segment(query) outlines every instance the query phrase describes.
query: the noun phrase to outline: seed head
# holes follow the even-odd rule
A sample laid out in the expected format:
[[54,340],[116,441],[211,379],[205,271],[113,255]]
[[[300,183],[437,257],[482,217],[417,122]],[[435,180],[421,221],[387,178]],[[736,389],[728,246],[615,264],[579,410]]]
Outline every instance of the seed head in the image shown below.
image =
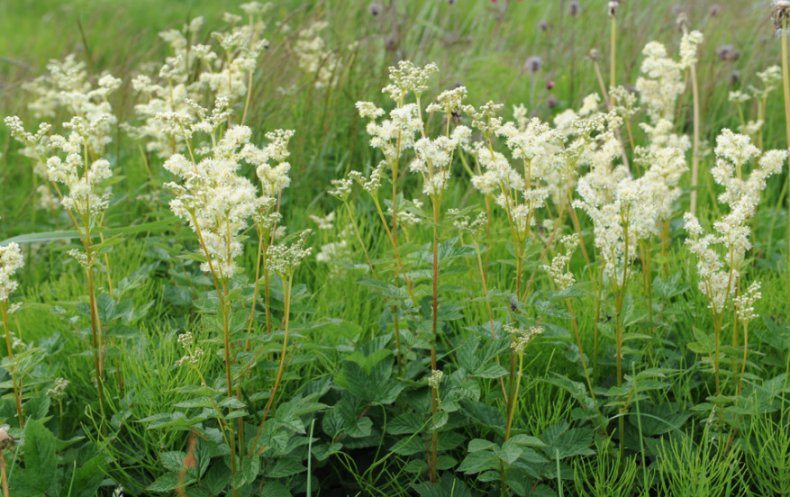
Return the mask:
[[772,6],[772,17],[774,21],[774,26],[777,31],[787,28],[790,23],[790,0],[774,0]]
[[534,74],[538,72],[542,67],[542,58],[538,56],[531,56],[526,60],[525,64],[525,68],[530,72]]
[[579,1],[575,0],[570,3],[569,8],[569,12],[570,16],[575,17],[579,15],[580,11],[580,6]]

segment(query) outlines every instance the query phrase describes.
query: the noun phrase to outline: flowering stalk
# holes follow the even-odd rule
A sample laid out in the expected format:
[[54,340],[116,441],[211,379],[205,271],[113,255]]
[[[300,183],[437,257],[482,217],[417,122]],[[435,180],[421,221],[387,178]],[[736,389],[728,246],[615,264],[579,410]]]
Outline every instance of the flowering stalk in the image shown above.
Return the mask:
[[[568,236],[563,236],[560,240],[560,244],[564,249],[554,257],[550,264],[544,264],[543,268],[548,274],[559,291],[565,291],[572,287],[575,282],[575,278],[573,274],[570,270],[570,261],[574,250],[579,246],[581,237],[575,234]],[[583,373],[592,399],[595,400],[596,396],[593,387],[586,360],[579,327],[570,297],[565,297],[564,301],[571,317],[571,324],[580,358]]]
[[[784,103],[787,144],[788,150],[790,150],[790,70],[788,67],[790,52],[788,49],[788,24],[790,21],[790,2],[783,0],[774,0],[774,21],[776,29],[780,30],[782,66],[782,72]],[[786,268],[790,268],[790,215],[788,215],[787,228],[788,245],[787,254]],[[788,212],[790,212],[790,175],[789,173],[786,187],[787,189],[787,197]],[[790,270],[787,270],[788,278],[788,284],[790,284]],[[788,293],[788,301],[790,304],[790,293]]]
[[[725,313],[734,304],[736,312],[734,319],[735,327],[739,318],[749,320],[753,316],[752,304],[757,297],[758,291],[752,287],[743,295],[738,294],[742,265],[746,253],[751,247],[751,222],[755,215],[761,194],[769,177],[780,172],[787,155],[786,151],[773,150],[763,153],[752,144],[749,136],[736,134],[725,128],[716,140],[716,165],[711,171],[714,180],[725,188],[718,200],[728,205],[729,212],[716,221],[713,233],[706,233],[695,216],[687,212],[684,219],[689,238],[686,243],[697,258],[697,272],[699,276],[699,288],[708,300],[714,327],[714,349],[712,358],[717,396],[721,395],[720,365],[721,335]],[[748,177],[743,176],[743,168],[752,161],[756,163]],[[733,330],[733,345],[737,347],[737,329]]]
[[504,327],[511,337],[511,348],[517,358],[517,362],[518,366],[511,372],[509,395],[507,400],[505,426],[505,430],[503,442],[509,441],[512,430],[512,426],[516,411],[518,402],[517,402],[523,370],[523,361],[524,351],[527,345],[536,337],[540,335],[544,332],[543,328],[539,326],[534,326],[528,329],[518,328],[508,325]]
[[742,323],[744,336],[743,345],[743,352],[738,384],[736,393],[740,396],[742,392],[746,368],[748,360],[749,330],[749,323],[758,317],[754,310],[754,305],[761,297],[760,286],[759,282],[753,282],[743,295],[736,297],[734,301],[735,313]]
[[9,372],[12,380],[12,387],[14,395],[17,414],[20,429],[24,428],[24,422],[25,422],[22,405],[22,395],[21,386],[17,383],[16,368],[14,358],[11,334],[8,321],[8,307],[7,302],[0,301],[0,314],[2,318],[5,336],[7,356],[11,369]]
[[16,368],[13,351],[13,343],[8,319],[9,309],[8,301],[11,293],[17,288],[18,284],[12,277],[24,264],[23,256],[19,244],[11,243],[5,246],[0,246],[0,313],[4,329],[7,355],[7,359],[11,368],[10,372],[18,419],[19,427],[24,429],[24,416],[22,406],[22,397],[21,386],[17,385]]
[[269,263],[273,272],[279,276],[283,284],[284,300],[283,316],[281,326],[283,333],[283,339],[277,371],[269,398],[263,410],[256,434],[250,446],[249,455],[251,457],[256,454],[258,444],[263,433],[264,426],[273,406],[284,374],[289,334],[289,328],[294,274],[297,267],[311,252],[311,248],[305,248],[305,244],[311,231],[302,231],[297,241],[290,245],[273,245],[270,249],[270,256]]

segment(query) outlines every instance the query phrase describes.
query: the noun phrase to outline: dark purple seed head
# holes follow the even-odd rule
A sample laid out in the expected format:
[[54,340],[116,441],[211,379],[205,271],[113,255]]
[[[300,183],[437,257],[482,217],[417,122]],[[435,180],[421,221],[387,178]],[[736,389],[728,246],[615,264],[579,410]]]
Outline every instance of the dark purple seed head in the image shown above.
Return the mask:
[[542,61],[541,57],[537,56],[531,56],[526,60],[525,64],[525,68],[530,72],[534,74],[538,72],[542,67]]

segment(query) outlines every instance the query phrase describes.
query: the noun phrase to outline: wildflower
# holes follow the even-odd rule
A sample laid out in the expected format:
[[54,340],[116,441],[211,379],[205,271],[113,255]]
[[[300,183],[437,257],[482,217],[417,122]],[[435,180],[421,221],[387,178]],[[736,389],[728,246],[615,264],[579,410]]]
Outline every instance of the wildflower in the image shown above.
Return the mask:
[[444,373],[441,370],[433,369],[430,376],[428,380],[428,386],[435,390],[438,390],[442,381],[444,377]]
[[341,200],[342,201],[346,201],[351,193],[351,189],[353,184],[353,180],[349,178],[342,179],[336,179],[330,180],[333,188],[328,191],[329,194]]
[[317,224],[319,231],[330,231],[334,229],[335,213],[336,212],[332,212],[325,217],[321,217],[316,215],[311,215],[309,216],[312,221]]
[[514,327],[511,325],[505,325],[503,329],[511,335],[511,347],[516,353],[521,354],[529,343],[536,337],[544,333],[544,328],[540,326],[533,326],[527,329],[520,327]]
[[53,400],[61,400],[64,398],[66,389],[70,383],[67,379],[61,377],[57,377],[54,381],[52,386],[47,390],[46,395]]
[[682,37],[680,47],[680,65],[684,68],[689,68],[697,63],[698,49],[703,40],[703,36],[701,32],[695,30],[690,32],[685,32]]
[[774,21],[775,28],[777,31],[788,28],[788,20],[790,20],[790,1],[786,0],[773,0],[772,5],[772,17]]
[[350,257],[350,246],[346,240],[340,240],[342,241],[322,245],[319,252],[316,256],[316,261],[319,262],[335,266],[340,262],[347,261]]
[[6,245],[0,245],[0,302],[7,303],[11,294],[15,291],[18,285],[16,281],[12,279],[14,275],[24,264],[22,252],[18,244],[13,242]]
[[258,164],[259,169],[266,165],[267,154],[249,144],[250,129],[242,126],[237,126],[228,130],[224,137],[203,158],[192,160],[176,153],[165,162],[164,167],[182,181],[180,183],[172,182],[166,185],[176,194],[170,204],[171,210],[179,217],[187,221],[198,236],[206,260],[201,266],[202,271],[216,273],[220,279],[229,279],[236,271],[235,259],[242,251],[240,234],[247,227],[249,219],[257,212],[260,202],[256,195],[256,190],[250,181],[238,174],[242,159]]
[[717,55],[722,61],[726,61],[731,62],[738,60],[740,56],[740,52],[731,45],[729,43],[724,45],[720,45],[716,50]]
[[742,321],[746,322],[754,320],[758,317],[754,309],[754,304],[761,299],[762,296],[760,290],[761,286],[759,282],[755,281],[754,280],[743,294],[734,298],[734,305],[738,318]]
[[[650,42],[643,48],[644,59],[640,69],[641,75],[636,82],[636,88],[641,100],[651,120],[655,122],[661,119],[673,120],[676,99],[684,91],[685,87],[682,77],[681,71],[684,67],[683,62],[678,63],[669,58],[665,46],[657,42]],[[695,45],[687,40],[685,57],[691,59],[685,62],[693,61]]]
[[389,77],[391,84],[386,87],[381,91],[389,95],[394,101],[398,101],[408,93],[412,93],[419,96],[428,88],[428,80],[439,71],[437,64],[429,63],[422,67],[415,66],[411,61],[399,61],[397,65],[389,67]]
[[271,271],[284,277],[290,276],[303,260],[311,254],[312,249],[304,246],[311,232],[310,230],[304,230],[299,235],[296,241],[290,244],[278,244],[274,245],[269,248],[269,264]]
[[542,66],[542,58],[538,56],[531,56],[526,60],[525,64],[525,68],[530,72],[534,74],[540,70]]
[[575,282],[574,274],[568,270],[571,257],[574,251],[580,242],[580,236],[577,234],[563,236],[560,240],[560,244],[564,249],[554,257],[549,265],[543,265],[543,269],[547,272],[552,280],[560,291],[568,290]]
[[[686,243],[697,258],[697,270],[700,278],[699,289],[708,299],[710,308],[714,314],[723,314],[740,280],[740,269],[746,253],[751,247],[751,222],[754,217],[763,190],[769,177],[779,173],[788,153],[783,150],[774,150],[763,153],[752,144],[748,136],[736,134],[725,128],[717,139],[715,151],[716,165],[711,171],[714,181],[725,189],[717,199],[729,207],[729,211],[713,223],[713,233],[706,233],[695,216],[687,212],[683,220],[689,237]],[[744,168],[753,161],[757,161],[748,177],[744,178]]]
[[192,365],[192,366],[197,365],[204,354],[202,348],[195,346],[193,334],[190,332],[186,332],[179,335],[178,336],[177,340],[180,346],[185,350],[185,354],[176,363],[177,366]]
[[293,47],[300,68],[314,77],[314,87],[319,88],[324,88],[334,85],[341,60],[334,52],[326,48],[326,42],[319,34],[328,27],[328,23],[323,21],[317,21],[301,31]]

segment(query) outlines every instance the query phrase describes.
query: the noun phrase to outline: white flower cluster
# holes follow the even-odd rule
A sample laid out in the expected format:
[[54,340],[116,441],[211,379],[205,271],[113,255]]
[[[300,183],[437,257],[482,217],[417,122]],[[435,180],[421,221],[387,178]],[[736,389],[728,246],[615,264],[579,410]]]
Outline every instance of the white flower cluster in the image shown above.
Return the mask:
[[[203,17],[195,18],[180,30],[171,29],[160,33],[160,37],[169,45],[171,52],[155,77],[142,74],[132,79],[132,86],[139,96],[140,102],[134,108],[141,121],[137,126],[125,126],[131,136],[145,142],[146,149],[162,158],[184,151],[185,124],[204,119],[199,115],[200,103],[207,103],[219,107],[215,100],[227,101],[226,107],[243,98],[250,89],[250,85],[260,53],[269,43],[260,37],[266,26],[261,19],[268,6],[253,2],[240,6],[249,18],[249,23],[241,23],[242,17],[227,13],[224,18],[229,25],[225,31],[211,33],[220,50],[210,45],[196,43],[203,24]],[[228,110],[224,118],[230,116]]]
[[[197,235],[204,251],[208,253],[208,260],[200,267],[205,272],[216,271],[218,277],[225,279],[232,277],[236,269],[235,260],[242,250],[240,235],[250,220],[274,204],[273,200],[289,183],[288,171],[290,167],[285,161],[272,166],[271,162],[282,161],[288,156],[287,143],[293,132],[279,131],[267,134],[270,142],[266,147],[260,148],[250,143],[251,131],[247,126],[236,125],[228,129],[223,136],[212,148],[197,151],[197,157],[193,159],[180,154],[174,154],[165,162],[164,167],[180,179],[180,183],[167,183],[176,196],[169,205],[176,215],[188,221]],[[256,187],[238,172],[242,162],[254,165],[262,185],[262,195],[258,197]]]
[[[118,87],[120,81],[108,75],[100,80],[99,89],[89,91],[95,95],[101,94],[105,104],[93,106],[89,103],[82,107],[69,107],[69,111],[80,112],[63,124],[64,135],[50,134],[52,127],[46,124],[40,125],[36,134],[26,131],[21,120],[17,116],[6,117],[5,122],[14,137],[24,145],[23,154],[36,159],[38,169],[52,185],[59,198],[59,203],[69,210],[82,229],[95,224],[109,205],[110,190],[106,181],[113,175],[109,161],[101,157],[101,152],[111,140],[111,127],[116,121],[106,97],[109,92]],[[40,205],[50,208],[57,204],[49,190],[44,187]]]
[[[550,197],[558,204],[565,200],[569,183],[573,181],[573,174],[569,170],[569,157],[566,153],[563,133],[536,118],[527,119],[526,110],[521,107],[514,108],[514,121],[503,123],[495,114],[498,109],[490,104],[478,110],[467,107],[466,112],[473,116],[473,123],[483,134],[484,140],[469,147],[482,172],[472,177],[472,185],[485,195],[493,195],[497,204],[507,212],[512,226],[519,238],[523,240],[535,222],[536,212],[543,207]],[[492,141],[495,136],[503,137],[512,158],[520,165],[520,170],[513,167],[507,157],[493,148]]]
[[[55,117],[58,111],[64,111],[71,119],[61,124],[64,130],[61,135],[51,133],[54,126],[42,122],[35,133],[26,131],[23,122],[16,116],[5,117],[5,122],[13,137],[24,145],[21,154],[34,160],[34,172],[52,183],[60,199],[56,200],[50,189],[43,185],[38,188],[40,207],[51,209],[60,203],[79,217],[80,221],[92,222],[106,209],[109,199],[109,190],[104,186],[111,175],[110,163],[101,157],[112,138],[116,120],[107,97],[120,86],[122,81],[107,74],[101,76],[96,84],[92,84],[86,72],[84,63],[77,62],[72,54],[61,61],[51,61],[48,65],[48,73],[26,86],[35,96],[29,107],[36,117]],[[55,184],[65,185],[65,189],[59,188]]]
[[279,275],[284,279],[288,279],[303,260],[310,256],[312,252],[312,248],[306,246],[307,240],[311,233],[311,230],[303,230],[293,243],[288,244],[282,243],[271,246],[268,252],[269,267],[272,272]]
[[[768,178],[780,172],[787,155],[786,151],[774,150],[763,153],[752,144],[748,136],[736,134],[725,128],[717,138],[716,153],[716,165],[711,171],[713,179],[725,189],[719,196],[719,201],[729,206],[729,212],[713,223],[713,233],[705,233],[698,219],[690,213],[685,214],[684,219],[689,238],[686,242],[690,249],[696,255],[700,290],[708,299],[710,309],[716,314],[723,314],[738,285],[741,268],[746,252],[751,249],[751,230],[750,223],[754,216]],[[750,174],[744,179],[744,168],[751,162],[755,162]]]
[[533,326],[527,329],[506,324],[504,327],[505,331],[511,335],[511,348],[517,353],[522,353],[528,344],[536,337],[544,333],[544,328],[540,326]]
[[13,278],[14,274],[24,265],[24,259],[19,245],[15,243],[11,243],[7,245],[0,245],[0,302],[7,303],[11,293],[16,290],[18,284]]
[[734,298],[734,304],[735,310],[739,319],[744,322],[754,321],[758,316],[754,308],[755,303],[761,299],[762,295],[760,290],[761,286],[759,282],[753,281],[744,293]]
[[[676,99],[685,89],[682,72],[684,68],[683,62],[677,62],[668,56],[665,46],[657,42],[649,42],[643,49],[644,58],[640,70],[642,75],[636,80],[636,89],[640,96],[641,102],[651,120],[655,123],[662,119],[673,121]],[[693,60],[692,53],[696,53],[696,45],[687,42],[687,52],[682,55],[686,61]]]
[[204,354],[203,349],[195,345],[193,334],[190,332],[186,332],[179,335],[178,336],[177,340],[180,346],[185,349],[185,353],[176,363],[177,366],[192,365],[192,366],[197,365]]
[[382,91],[390,96],[395,105],[385,119],[379,120],[387,112],[370,102],[357,102],[356,106],[361,118],[370,119],[366,129],[371,138],[370,145],[382,152],[385,162],[391,167],[399,161],[404,151],[412,148],[418,136],[422,136],[424,131],[424,125],[421,114],[421,110],[417,103],[406,103],[405,98],[410,93],[419,96],[427,87],[427,80],[439,70],[435,64],[429,64],[423,67],[418,67],[408,61],[400,61],[397,66],[389,68],[390,83]]
[[300,68],[308,74],[314,77],[314,86],[319,89],[333,86],[337,79],[338,71],[341,66],[341,60],[337,54],[327,48],[325,40],[321,36],[321,32],[328,28],[328,23],[324,21],[317,21],[299,32],[298,37],[293,47]]
[[703,43],[704,37],[702,33],[695,30],[696,31],[684,32],[680,44],[680,64],[682,68],[687,69],[697,64],[698,56],[699,46]]
[[457,148],[465,146],[469,140],[472,132],[467,126],[457,126],[449,136],[441,136],[434,139],[426,137],[417,140],[414,145],[415,158],[410,162],[409,171],[421,174],[423,179],[423,193],[428,196],[439,196],[447,186],[451,172],[450,168],[454,152]]
[[575,282],[574,274],[570,270],[569,266],[573,253],[580,243],[580,236],[577,234],[563,236],[560,240],[561,249],[548,265],[543,265],[543,268],[560,291],[568,290]]
[[76,116],[86,121],[86,125],[93,130],[89,146],[94,153],[101,155],[112,138],[112,131],[117,121],[107,97],[121,86],[121,80],[106,74],[102,75],[94,85],[90,80],[84,63],[77,61],[72,53],[61,61],[53,60],[48,63],[46,74],[25,85],[25,89],[34,95],[28,106],[36,118],[54,118],[61,109],[71,116]]

